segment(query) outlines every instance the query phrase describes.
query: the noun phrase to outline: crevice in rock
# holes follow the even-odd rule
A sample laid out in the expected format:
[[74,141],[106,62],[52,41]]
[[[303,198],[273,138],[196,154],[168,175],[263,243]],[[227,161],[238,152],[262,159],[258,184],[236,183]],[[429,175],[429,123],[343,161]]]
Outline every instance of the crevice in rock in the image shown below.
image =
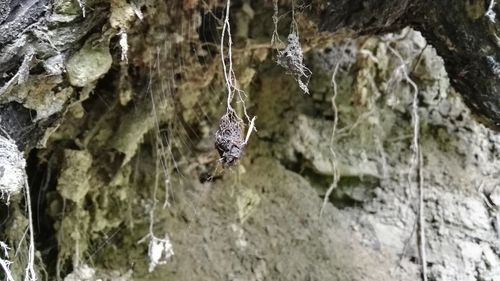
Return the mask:
[[[375,177],[366,176],[343,176],[341,175],[337,184],[337,186],[330,196],[329,201],[336,207],[340,209],[355,207],[356,208],[362,207],[365,203],[375,198],[375,188],[380,186],[380,179]],[[322,199],[332,182],[332,175],[320,174],[308,165],[308,160],[304,158],[302,154],[296,152],[296,157],[297,161],[281,161],[285,168],[298,174],[305,178],[318,193],[318,194]]]
[[31,202],[33,213],[33,223],[35,235],[34,234],[37,251],[39,251],[46,271],[51,277],[55,272],[58,250],[58,245],[56,237],[56,231],[54,227],[55,220],[50,212],[56,207],[54,197],[58,197],[56,190],[57,183],[58,169],[54,166],[58,163],[54,157],[44,161],[40,154],[38,149],[33,149],[29,154],[27,161],[27,169],[28,181],[30,185]]

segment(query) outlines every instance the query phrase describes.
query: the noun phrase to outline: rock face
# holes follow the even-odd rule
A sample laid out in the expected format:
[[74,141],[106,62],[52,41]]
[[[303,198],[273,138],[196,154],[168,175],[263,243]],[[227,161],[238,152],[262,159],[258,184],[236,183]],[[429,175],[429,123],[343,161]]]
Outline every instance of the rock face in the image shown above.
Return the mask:
[[[352,23],[350,18],[333,18],[329,25],[353,30],[337,30],[336,36],[315,33],[306,14],[296,14],[300,47],[300,65],[312,71],[306,95],[295,74],[287,75],[276,62],[276,51],[270,48],[274,8],[266,3],[233,4],[234,30],[233,63],[238,86],[247,93],[234,105],[235,113],[243,115],[243,103],[256,120],[256,131],[238,152],[238,165],[223,169],[213,142],[226,106],[218,46],[220,6],[209,0],[201,14],[195,1],[124,4],[86,1],[86,18],[75,1],[56,1],[47,34],[59,52],[50,49],[42,31],[29,38],[31,47],[10,58],[2,71],[20,66],[1,79],[0,108],[2,123],[21,147],[32,151],[25,156],[32,197],[39,273],[49,280],[220,280],[419,280],[424,262],[428,280],[500,280],[500,192],[498,178],[500,137],[473,119],[469,110],[451,87],[441,59],[418,32],[409,29],[377,37],[349,39],[345,35],[363,33],[367,24],[399,26],[401,13],[413,10],[406,0],[392,6],[351,6],[350,14],[368,8],[390,15],[373,21],[368,18]],[[0,240],[10,244],[14,280],[22,280],[26,260],[23,240],[26,223],[23,199],[14,196],[10,206],[0,204]],[[285,40],[290,30],[289,7],[279,7],[280,22],[275,30]],[[21,50],[21,39],[7,46],[0,40],[1,50]],[[10,157],[10,150],[0,150],[0,167]],[[111,8],[110,28],[96,31],[107,17]],[[24,171],[24,162],[8,162],[15,171]],[[0,12],[9,10],[22,1],[12,1],[12,5],[0,5]],[[322,212],[324,195],[334,187]],[[74,33],[66,26],[82,21]],[[248,124],[241,124],[240,140]],[[24,161],[17,149],[13,155]]]
[[[338,277],[332,280],[418,280],[420,268],[418,220],[419,208],[419,187],[412,163],[412,108],[414,89],[399,71],[406,71],[418,88],[419,148],[423,155],[422,167],[423,211],[427,276],[432,280],[493,280],[500,277],[498,251],[498,207],[490,198],[496,198],[498,154],[497,148],[500,138],[494,133],[473,121],[463,103],[450,88],[442,63],[432,48],[428,48],[419,34],[409,31],[404,40],[393,41],[389,36],[381,40],[372,38],[338,46],[334,49],[311,53],[309,63],[316,75],[311,82],[311,97],[296,98],[289,100],[276,94],[284,89],[285,82],[280,83],[280,78],[265,76],[261,78],[256,105],[260,122],[259,133],[264,136],[275,136],[281,130],[271,153],[280,159],[281,163],[304,178],[322,195],[331,184],[335,168],[339,177],[337,185],[330,198],[336,218],[323,218],[325,226],[331,222],[347,225],[348,237],[339,237],[334,252],[342,251],[340,244],[345,243],[359,244],[344,255],[365,257],[366,251],[373,251],[370,255],[379,266],[375,269],[368,264],[361,264],[357,270],[349,271],[348,277]],[[339,126],[332,141],[332,117],[330,75],[337,62],[343,66],[336,77],[339,95],[336,100],[339,111]],[[262,119],[278,119],[286,115],[285,122],[265,124]],[[340,265],[328,249],[329,256],[325,259]],[[318,198],[314,206],[318,211],[321,204]],[[324,276],[316,280],[328,280],[333,278]],[[367,274],[361,278],[353,272]],[[407,68],[400,68],[403,60]],[[388,274],[375,276],[373,272]],[[335,156],[332,167],[332,149]],[[353,52],[356,59],[352,61]]]

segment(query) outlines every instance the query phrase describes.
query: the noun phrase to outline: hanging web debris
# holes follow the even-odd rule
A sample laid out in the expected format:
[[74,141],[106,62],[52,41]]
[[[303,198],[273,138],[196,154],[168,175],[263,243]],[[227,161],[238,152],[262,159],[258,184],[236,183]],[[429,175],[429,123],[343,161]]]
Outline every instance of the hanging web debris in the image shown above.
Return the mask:
[[[221,58],[226,86],[228,94],[227,99],[227,112],[220,118],[219,127],[215,135],[215,147],[221,158],[220,160],[224,166],[230,166],[235,165],[242,155],[243,151],[254,128],[255,117],[251,118],[248,114],[245,106],[243,97],[245,93],[237,87],[237,83],[234,72],[232,62],[232,41],[229,20],[230,4],[230,0],[227,0],[226,7],[224,24],[223,24],[220,48],[221,54]],[[236,93],[242,105],[245,116],[249,124],[247,134],[245,139],[243,139],[242,127],[243,121],[232,107],[232,101]],[[228,40],[228,57],[229,65],[226,66],[224,51],[224,39],[227,33]]]
[[310,77],[312,73],[303,63],[303,55],[299,40],[299,36],[295,33],[288,34],[288,44],[284,50],[285,51],[278,51],[277,59],[277,63],[288,71],[292,75],[294,76],[300,87],[303,92],[309,94],[308,85]]
[[149,268],[149,272],[153,272],[157,265],[165,264],[174,254],[173,247],[169,237],[166,233],[165,238],[161,239],[153,236],[149,243],[148,254],[150,259]]
[[273,16],[274,30],[272,35],[271,44],[277,51],[277,58],[276,60],[277,64],[288,70],[286,71],[293,76],[299,85],[300,89],[305,93],[309,94],[308,85],[312,72],[303,64],[303,55],[298,30],[298,24],[295,18],[295,1],[292,1],[292,22],[290,28],[291,30],[288,36],[286,49],[282,50],[278,50],[277,44],[283,43],[282,42],[279,37],[278,30],[279,13],[278,6],[278,0],[273,0],[273,9],[274,11]]
[[219,127],[215,135],[215,147],[221,158],[220,160],[224,166],[234,166],[242,156],[245,147],[251,134],[255,128],[255,116],[250,120],[250,124],[245,138],[243,138],[241,125],[243,122],[236,114],[233,110],[229,110],[226,114],[222,116],[219,123]]
[[235,112],[229,112],[221,117],[219,124],[219,128],[215,135],[215,146],[221,158],[222,163],[228,166],[234,165],[241,157],[245,146],[245,139],[244,141],[240,123],[234,113]]

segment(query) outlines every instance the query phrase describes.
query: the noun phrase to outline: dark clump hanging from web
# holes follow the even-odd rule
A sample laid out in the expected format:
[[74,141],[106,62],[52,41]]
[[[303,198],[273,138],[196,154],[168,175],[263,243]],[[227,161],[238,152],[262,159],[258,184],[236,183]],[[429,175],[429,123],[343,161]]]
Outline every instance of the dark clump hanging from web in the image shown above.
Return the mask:
[[219,127],[215,135],[215,147],[220,155],[222,164],[226,166],[231,166],[235,164],[241,158],[244,148],[246,144],[243,136],[241,127],[239,122],[237,118],[232,111],[220,117]]

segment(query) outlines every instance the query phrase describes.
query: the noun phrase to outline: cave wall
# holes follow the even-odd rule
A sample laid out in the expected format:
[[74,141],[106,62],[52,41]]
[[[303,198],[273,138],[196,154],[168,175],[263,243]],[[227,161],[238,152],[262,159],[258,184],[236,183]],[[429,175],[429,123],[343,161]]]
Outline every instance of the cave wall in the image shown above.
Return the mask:
[[[448,80],[443,62],[417,31],[409,29],[377,37],[349,38],[356,32],[339,30],[335,35],[319,33],[305,12],[296,14],[306,66],[312,71],[308,96],[302,93],[293,76],[275,63],[277,53],[270,42],[274,27],[272,2],[237,2],[232,9],[234,38],[233,57],[238,84],[246,92],[245,105],[251,114],[257,116],[256,127],[239,165],[224,169],[213,146],[213,137],[226,104],[218,45],[222,4],[217,2],[139,3],[124,5],[87,1],[85,19],[77,3],[61,1],[49,11],[58,24],[49,24],[49,40],[36,37],[29,46],[41,50],[40,43],[56,45],[60,53],[30,56],[24,45],[1,45],[23,49],[10,59],[17,67],[3,78],[4,86],[0,92],[2,124],[26,154],[34,218],[38,273],[41,279],[95,280],[417,280],[421,271],[417,225],[419,209],[418,180],[412,160],[414,81],[418,89],[417,108],[424,208],[426,263],[429,280],[496,280],[500,274],[497,207],[500,203],[496,188],[499,137],[476,121]],[[10,206],[2,206],[1,240],[11,245],[12,271],[17,280],[23,277],[26,258],[27,244],[23,242],[27,222],[22,195],[12,196]],[[290,3],[280,3],[281,18],[277,30],[285,43],[290,29]],[[320,217],[324,195],[333,182],[337,185]],[[336,95],[337,119],[332,101],[334,90],[331,80],[335,68]],[[127,33],[127,60],[123,56],[123,32]],[[68,32],[78,20],[81,30]],[[23,66],[30,65],[34,69],[22,73]],[[242,113],[242,104],[235,103],[236,111]],[[395,7],[391,15],[406,10]],[[57,67],[62,54],[64,67]],[[65,39],[60,46],[53,38]],[[335,119],[339,123],[332,138]],[[69,32],[77,37],[60,37]]]

